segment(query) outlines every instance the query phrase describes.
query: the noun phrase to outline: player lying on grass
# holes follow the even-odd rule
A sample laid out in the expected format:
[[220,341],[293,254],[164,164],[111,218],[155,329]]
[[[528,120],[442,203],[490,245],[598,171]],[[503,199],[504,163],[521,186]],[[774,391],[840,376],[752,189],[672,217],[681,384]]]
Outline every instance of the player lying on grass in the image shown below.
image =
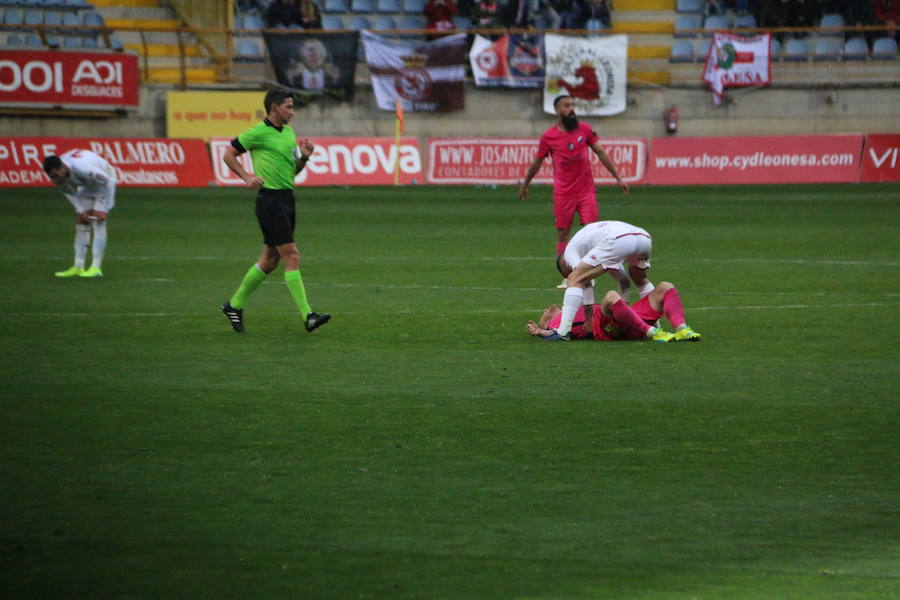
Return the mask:
[[[649,339],[655,342],[684,341],[700,341],[702,336],[690,328],[685,321],[684,310],[678,291],[672,283],[662,281],[654,290],[629,307],[617,291],[609,291],[598,305],[586,305],[578,309],[570,332],[573,339],[590,338],[600,341],[619,341]],[[529,321],[525,328],[528,333],[543,340],[552,337],[562,317],[562,310],[556,305],[551,305],[544,312],[537,323]],[[653,324],[664,315],[675,328],[675,333],[667,332]]]

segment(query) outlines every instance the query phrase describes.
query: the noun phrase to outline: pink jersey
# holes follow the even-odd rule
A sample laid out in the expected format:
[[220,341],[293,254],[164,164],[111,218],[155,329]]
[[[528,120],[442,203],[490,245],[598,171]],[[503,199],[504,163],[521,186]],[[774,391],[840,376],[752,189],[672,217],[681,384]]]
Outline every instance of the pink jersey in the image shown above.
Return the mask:
[[[579,339],[586,338],[591,336],[591,330],[586,321],[586,313],[583,306],[578,308],[572,326],[570,334],[573,339]],[[562,313],[557,313],[548,323],[546,327],[550,329],[554,329],[558,328],[561,322]]]
[[554,174],[554,197],[577,198],[595,194],[595,187],[590,165],[591,146],[600,139],[589,125],[579,121],[578,127],[572,132],[562,131],[555,125],[546,131],[540,138],[537,157],[544,158],[549,154],[552,159]]

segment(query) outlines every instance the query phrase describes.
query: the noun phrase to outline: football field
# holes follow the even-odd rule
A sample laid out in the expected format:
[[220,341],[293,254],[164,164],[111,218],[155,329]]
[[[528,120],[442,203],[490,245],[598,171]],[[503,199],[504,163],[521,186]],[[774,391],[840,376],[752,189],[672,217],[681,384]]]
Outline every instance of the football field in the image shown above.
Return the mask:
[[600,215],[645,227],[653,236],[652,280],[675,282],[700,343],[542,343],[524,333],[525,322],[563,298],[555,268],[550,187],[533,185],[527,204],[509,187],[310,188],[298,190],[298,237],[305,285],[313,310],[334,315],[322,330],[307,335],[278,268],[245,304],[246,334],[236,335],[218,310],[259,254],[260,240],[249,189],[119,189],[101,279],[57,279],[52,273],[72,265],[72,208],[55,189],[4,190],[0,198],[3,213],[0,378],[0,598],[92,598],[564,600],[866,600],[900,598],[900,360],[900,185],[815,185],[806,186],[635,188],[626,200],[609,188],[601,189]]

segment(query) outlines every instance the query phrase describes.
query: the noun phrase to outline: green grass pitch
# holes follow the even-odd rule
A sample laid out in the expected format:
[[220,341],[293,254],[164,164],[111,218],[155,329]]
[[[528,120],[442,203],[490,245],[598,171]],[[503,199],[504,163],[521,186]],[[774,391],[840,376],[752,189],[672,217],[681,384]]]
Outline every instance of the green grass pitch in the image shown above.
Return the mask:
[[298,238],[312,308],[335,317],[313,336],[304,332],[278,269],[251,298],[245,308],[246,335],[235,335],[217,310],[258,255],[260,241],[249,190],[119,190],[102,280],[58,280],[52,273],[71,265],[72,209],[55,189],[4,191],[0,197],[4,226],[0,247],[2,336],[0,393],[0,598],[188,598],[641,600],[800,599],[866,600],[900,598],[898,306],[900,302],[900,185],[635,188],[626,200],[607,187],[600,191],[600,216],[645,226],[654,236],[653,280],[677,284],[691,325],[705,336],[701,344],[599,343],[542,344],[524,333],[524,323],[562,296],[552,262],[554,236],[549,187],[535,187],[524,205],[510,187],[319,188],[298,190]]

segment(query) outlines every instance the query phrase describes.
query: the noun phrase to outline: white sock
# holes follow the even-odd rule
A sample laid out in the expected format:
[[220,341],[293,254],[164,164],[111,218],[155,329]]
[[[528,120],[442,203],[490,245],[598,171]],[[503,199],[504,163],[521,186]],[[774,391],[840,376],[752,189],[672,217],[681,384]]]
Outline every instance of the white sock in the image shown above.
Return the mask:
[[647,281],[646,283],[638,287],[639,298],[643,298],[655,289],[654,283]]
[[74,266],[81,268],[84,267],[87,250],[90,241],[91,231],[90,226],[82,224],[76,224],[75,227],[74,250]]
[[619,288],[619,293],[623,300],[628,304],[630,304],[630,300],[631,282],[628,274],[624,266],[620,265],[617,269],[609,271],[610,275],[618,282]]
[[92,266],[98,269],[102,269],[102,263],[107,241],[107,228],[106,221],[97,220],[92,222],[93,233],[92,254]]
[[593,283],[591,281],[591,285],[587,286],[584,290],[582,301],[582,305],[591,305],[595,304],[595,297]]
[[575,286],[566,289],[564,296],[562,311],[561,322],[557,330],[558,335],[567,335],[571,330],[574,319],[578,309],[581,305],[584,292],[583,288]]

